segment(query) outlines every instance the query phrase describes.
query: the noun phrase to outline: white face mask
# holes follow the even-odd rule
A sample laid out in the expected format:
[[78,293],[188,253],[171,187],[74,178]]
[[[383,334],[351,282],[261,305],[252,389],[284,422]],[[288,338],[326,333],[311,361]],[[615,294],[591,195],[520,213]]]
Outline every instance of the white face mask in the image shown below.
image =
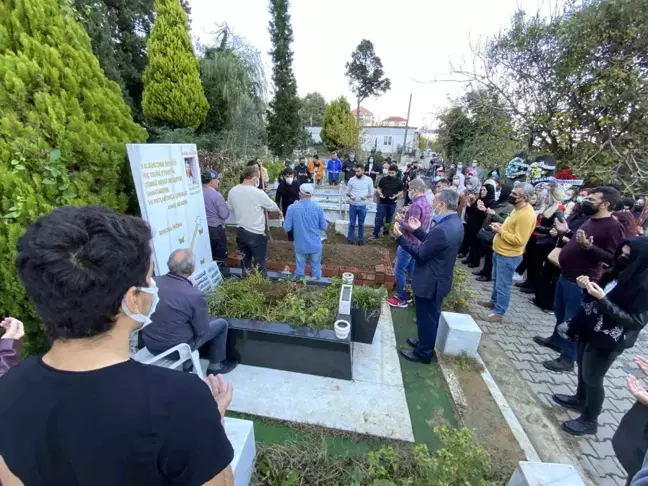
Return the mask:
[[294,178],[292,177],[287,177],[285,180],[288,185],[291,185],[293,182]]
[[152,295],[152,300],[151,307],[147,315],[137,313],[133,313],[129,310],[124,301],[122,301],[122,312],[134,320],[142,324],[141,328],[144,328],[152,322],[150,318],[154,313],[159,301],[158,288],[154,280],[152,277],[150,287],[137,287],[137,290]]
[[383,169],[382,172],[385,176],[386,175],[388,174],[388,169]]

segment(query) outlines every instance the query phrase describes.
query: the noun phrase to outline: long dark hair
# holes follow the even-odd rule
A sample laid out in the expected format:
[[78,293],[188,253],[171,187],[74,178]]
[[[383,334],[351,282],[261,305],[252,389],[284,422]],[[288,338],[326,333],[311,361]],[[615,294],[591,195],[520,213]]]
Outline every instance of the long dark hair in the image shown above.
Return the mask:
[[[627,311],[634,312],[641,312],[648,309],[648,237],[634,237],[625,241],[619,246],[615,255],[614,265],[605,273],[600,282],[600,286],[604,287],[613,280],[617,280],[617,285],[609,294],[610,300]],[[624,246],[630,246],[629,263],[621,270],[616,263],[621,255]]]
[[638,236],[637,222],[633,214],[627,211],[613,211],[612,216],[624,227],[627,238]]

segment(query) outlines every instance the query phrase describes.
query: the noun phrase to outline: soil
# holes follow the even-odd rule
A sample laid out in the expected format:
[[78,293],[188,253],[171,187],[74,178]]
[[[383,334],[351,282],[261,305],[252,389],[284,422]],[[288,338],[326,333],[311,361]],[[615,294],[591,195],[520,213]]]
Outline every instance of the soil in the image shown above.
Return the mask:
[[593,484],[588,478],[587,473],[581,468],[578,458],[574,453],[575,448],[571,442],[569,437],[560,430],[559,423],[548,408],[541,405],[533,392],[513,365],[500,346],[487,335],[483,333],[479,349],[479,353],[501,390],[543,462],[571,464],[580,470],[582,478],[589,484]]
[[[322,261],[323,265],[356,267],[362,270],[373,271],[376,265],[380,264],[382,260],[381,256],[388,244],[388,238],[383,238],[373,242],[366,241],[365,245],[361,247],[347,244],[346,239],[341,235],[336,234],[334,229],[330,225],[327,234],[327,239],[324,243]],[[288,241],[287,233],[279,228],[271,228],[271,239],[268,243],[268,260],[272,262],[278,262],[287,264],[295,263],[295,259],[293,243]],[[226,231],[228,238],[228,249],[230,253],[237,250],[236,241],[236,227],[228,227]],[[391,243],[395,245],[394,239],[390,239]]]
[[481,376],[481,370],[475,367],[459,366],[451,361],[446,361],[449,367],[454,371],[458,378],[463,392],[466,398],[468,406],[457,410],[461,420],[466,427],[471,430],[475,439],[483,445],[490,454],[493,473],[497,479],[506,482],[510,479],[519,462],[526,459],[524,454],[489,391]]

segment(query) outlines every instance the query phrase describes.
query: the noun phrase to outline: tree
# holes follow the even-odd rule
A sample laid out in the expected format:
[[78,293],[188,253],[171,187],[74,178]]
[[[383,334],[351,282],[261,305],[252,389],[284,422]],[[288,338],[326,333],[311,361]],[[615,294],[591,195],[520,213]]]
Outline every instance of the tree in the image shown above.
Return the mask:
[[204,126],[204,130],[219,133],[232,129],[238,114],[242,111],[255,119],[248,121],[260,126],[263,126],[263,114],[265,110],[266,80],[260,53],[231,31],[227,25],[223,25],[216,34],[215,45],[204,47],[200,63],[201,78],[206,97],[210,106]]
[[178,0],[155,0],[157,15],[147,46],[149,63],[143,75],[144,89],[142,103],[143,110],[146,120],[151,124],[166,125],[176,128],[196,128],[204,122],[209,108],[200,80],[198,62],[194,54],[188,31],[187,17]]
[[120,210],[125,210],[128,198],[121,181],[127,176],[125,144],[146,140],[146,131],[133,122],[129,108],[123,99],[118,84],[107,79],[91,49],[90,41],[84,29],[74,20],[74,12],[63,2],[56,0],[6,0],[0,3],[0,77],[0,216],[0,308],[4,315],[13,315],[26,322],[26,352],[39,352],[45,344],[44,335],[34,309],[27,300],[15,270],[16,246],[27,225],[39,216],[61,205],[101,204]]
[[345,75],[349,80],[349,84],[357,99],[357,112],[359,117],[361,102],[371,96],[379,96],[383,94],[391,88],[391,82],[388,78],[384,77],[384,72],[381,60],[375,53],[373,44],[370,40],[363,39],[352,54],[351,61],[346,63],[346,70]]
[[[154,0],[74,0],[78,20],[84,27],[90,37],[93,51],[107,77],[120,85],[124,97],[130,106],[136,121],[144,121],[141,107],[143,87],[142,76],[147,64],[146,46],[155,17]],[[183,0],[181,4],[189,16],[190,8],[187,1]]]
[[340,97],[327,105],[322,124],[322,128],[320,136],[325,147],[330,151],[344,151],[358,147],[360,132],[360,126],[351,112],[349,104],[345,97]]
[[306,95],[301,101],[300,115],[302,126],[322,126],[322,123],[326,107],[326,102],[323,96],[319,92],[314,92]]
[[592,185],[618,179],[628,192],[645,191],[648,187],[648,153],[643,142],[648,134],[648,28],[645,21],[646,0],[621,0],[613,2],[591,0],[581,3],[567,2],[564,8],[548,18],[519,12],[514,17],[510,28],[491,39],[474,47],[475,64],[471,69],[455,68],[454,72],[462,77],[472,89],[483,88],[495,93],[502,107],[512,118],[514,126],[526,132],[527,150],[551,153],[561,165],[572,167]]
[[297,93],[297,86],[292,67],[293,54],[290,48],[290,44],[293,40],[293,35],[289,12],[289,0],[270,0],[270,9],[271,19],[269,27],[273,48],[270,52],[273,60],[273,76],[274,96],[269,105],[267,116],[268,146],[275,155],[285,157],[292,155],[300,135],[301,127],[299,114],[300,102]]

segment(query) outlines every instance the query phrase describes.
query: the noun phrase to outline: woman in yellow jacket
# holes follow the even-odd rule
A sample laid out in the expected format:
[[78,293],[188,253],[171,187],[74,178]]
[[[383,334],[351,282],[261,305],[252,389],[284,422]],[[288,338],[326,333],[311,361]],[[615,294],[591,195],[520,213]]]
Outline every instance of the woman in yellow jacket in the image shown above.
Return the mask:
[[311,173],[316,184],[321,185],[324,173],[324,165],[319,159],[319,155],[315,154],[313,159],[309,162],[309,170]]

